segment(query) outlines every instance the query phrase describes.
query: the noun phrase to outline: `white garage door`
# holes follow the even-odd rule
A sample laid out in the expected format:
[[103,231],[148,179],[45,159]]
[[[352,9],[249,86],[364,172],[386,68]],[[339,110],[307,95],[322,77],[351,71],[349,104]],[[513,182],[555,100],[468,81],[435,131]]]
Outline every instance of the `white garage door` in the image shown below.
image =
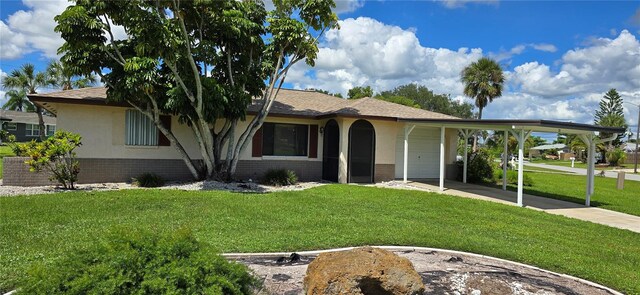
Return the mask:
[[[416,127],[409,136],[408,174],[408,178],[439,178],[439,160],[440,132],[440,128],[422,128]],[[398,134],[396,148],[396,153],[395,178],[403,178],[404,152],[404,128]]]

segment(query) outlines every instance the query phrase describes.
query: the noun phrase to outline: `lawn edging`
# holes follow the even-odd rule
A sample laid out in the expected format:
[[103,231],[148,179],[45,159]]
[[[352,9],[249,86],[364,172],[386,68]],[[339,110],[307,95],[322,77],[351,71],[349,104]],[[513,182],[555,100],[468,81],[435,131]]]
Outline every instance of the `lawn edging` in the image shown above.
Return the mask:
[[[453,250],[425,247],[403,246],[388,246],[383,245],[379,246],[370,246],[373,247],[391,251],[435,251],[453,254],[466,255],[474,257],[493,260],[539,271],[569,279],[597,288],[602,289],[617,295],[623,295],[625,294],[597,283],[573,276],[555,272],[544,269],[531,265],[485,255],[475,253]],[[256,257],[271,257],[275,258],[279,257],[288,256],[293,253],[293,252],[269,252],[265,253],[223,253],[222,256],[228,259],[236,259]],[[318,250],[295,252],[296,253],[301,255],[310,256],[334,252],[346,251],[361,247],[348,247]]]

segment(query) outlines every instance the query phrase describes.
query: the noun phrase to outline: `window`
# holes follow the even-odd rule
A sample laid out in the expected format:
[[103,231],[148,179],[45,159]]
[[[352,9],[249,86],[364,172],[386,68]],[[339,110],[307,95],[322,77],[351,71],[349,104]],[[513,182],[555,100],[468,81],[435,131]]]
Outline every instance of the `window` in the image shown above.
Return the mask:
[[54,125],[47,125],[46,128],[46,132],[47,136],[52,136],[56,131],[56,126]]
[[133,146],[158,146],[158,130],[152,121],[142,113],[136,110],[127,110],[125,117],[125,144]]
[[10,131],[16,131],[17,129],[17,123],[15,123],[7,122],[5,126],[5,130]]
[[263,146],[262,155],[283,156],[307,156],[308,136],[308,125],[288,124],[264,123],[263,126]]
[[26,133],[25,131],[26,136],[30,136],[32,137],[39,136],[40,134],[39,125],[37,124],[26,124]]

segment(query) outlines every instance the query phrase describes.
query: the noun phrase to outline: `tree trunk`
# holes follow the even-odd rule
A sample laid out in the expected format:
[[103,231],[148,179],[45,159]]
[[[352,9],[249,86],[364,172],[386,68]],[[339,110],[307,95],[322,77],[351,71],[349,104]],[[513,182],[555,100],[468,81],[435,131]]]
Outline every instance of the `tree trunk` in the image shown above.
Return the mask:
[[38,115],[39,123],[39,137],[42,142],[46,137],[46,134],[45,125],[43,117],[43,111],[41,107],[36,105],[36,111]]
[[[473,147],[472,149],[475,153],[477,150],[478,136],[476,131],[475,133],[474,131],[474,136]],[[481,107],[479,107],[478,119],[481,120],[482,118],[482,114],[483,108]]]

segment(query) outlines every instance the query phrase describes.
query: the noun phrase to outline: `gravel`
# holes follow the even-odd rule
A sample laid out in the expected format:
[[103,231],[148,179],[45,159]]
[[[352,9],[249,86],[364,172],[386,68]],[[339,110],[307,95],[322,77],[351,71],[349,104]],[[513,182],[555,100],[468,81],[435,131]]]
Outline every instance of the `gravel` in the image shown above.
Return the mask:
[[[227,183],[215,181],[200,181],[198,182],[176,183],[168,183],[167,185],[154,189],[173,189],[189,191],[204,190],[213,190],[237,192],[248,193],[265,193],[281,191],[297,191],[319,186],[326,184],[321,182],[302,182],[295,185],[278,187],[263,185],[252,182],[233,182]],[[153,189],[151,188],[141,188],[128,183],[101,183],[97,184],[76,184],[76,190],[66,190],[59,187],[53,186],[23,187],[15,186],[0,186],[0,196],[12,196],[41,194],[62,193],[76,191],[108,191],[126,189]]]

